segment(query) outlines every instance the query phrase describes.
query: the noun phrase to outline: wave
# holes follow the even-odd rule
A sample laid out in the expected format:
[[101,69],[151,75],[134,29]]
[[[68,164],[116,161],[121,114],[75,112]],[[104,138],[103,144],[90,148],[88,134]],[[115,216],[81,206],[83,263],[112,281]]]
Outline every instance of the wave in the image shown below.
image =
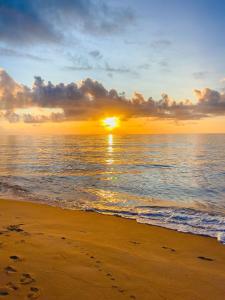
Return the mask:
[[5,193],[10,191],[10,192],[14,194],[19,194],[19,195],[21,194],[23,195],[30,192],[25,188],[24,188],[21,186],[16,184],[12,184],[5,182],[0,182],[0,191]]
[[[214,213],[207,211],[190,208],[171,206],[165,205],[165,206],[150,205],[134,206],[130,207],[120,203],[111,203],[110,200],[101,202],[97,201],[97,198],[92,198],[84,200],[82,199],[88,195],[80,193],[77,200],[72,199],[70,200],[66,198],[64,190],[63,193],[64,197],[59,197],[58,192],[49,191],[47,186],[47,193],[41,194],[39,192],[35,193],[33,188],[29,188],[31,182],[28,182],[28,186],[25,184],[20,185],[19,182],[15,184],[15,177],[13,185],[10,182],[12,178],[5,178],[5,180],[0,182],[0,193],[4,198],[33,201],[58,206],[65,208],[72,209],[90,210],[100,213],[120,216],[126,218],[135,219],[137,222],[142,223],[159,226],[183,232],[188,232],[194,234],[209,236],[217,239],[221,243],[225,244],[225,214],[218,212]],[[113,206],[110,210],[108,205],[113,205]],[[120,194],[117,199],[122,199]],[[128,206],[130,201],[125,201]],[[47,180],[45,178],[45,184],[47,184]],[[42,182],[40,186],[44,186]],[[46,196],[50,194],[52,197]]]
[[145,207],[137,207],[132,210],[134,211],[99,209],[86,209],[100,213],[120,216],[122,217],[136,219],[137,222],[142,223],[163,227],[171,229],[182,232],[208,236],[215,238],[221,243],[225,244],[225,216],[221,214],[214,214],[207,212],[197,210],[188,208],[167,207],[157,206],[147,206]]
[[151,168],[173,168],[175,167],[171,165],[161,164],[135,164],[136,167]]

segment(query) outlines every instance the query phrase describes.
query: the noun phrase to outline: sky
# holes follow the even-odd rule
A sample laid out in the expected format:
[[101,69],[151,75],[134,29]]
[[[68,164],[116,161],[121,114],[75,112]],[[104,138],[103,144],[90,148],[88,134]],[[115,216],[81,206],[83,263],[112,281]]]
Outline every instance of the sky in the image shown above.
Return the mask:
[[114,0],[103,1],[97,0],[38,0],[34,1],[24,0],[0,0],[0,132],[19,133],[104,133],[98,121],[104,116],[117,115],[122,119],[120,133],[172,133],[225,132],[225,23],[225,2],[221,0],[214,1],[210,0],[126,0],[122,1]]

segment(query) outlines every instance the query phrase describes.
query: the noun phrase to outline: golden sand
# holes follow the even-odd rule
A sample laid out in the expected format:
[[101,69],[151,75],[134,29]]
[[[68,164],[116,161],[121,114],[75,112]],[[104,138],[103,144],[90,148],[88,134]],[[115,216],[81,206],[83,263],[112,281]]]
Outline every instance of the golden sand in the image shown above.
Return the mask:
[[218,299],[225,300],[225,246],[218,243],[215,239],[178,232],[166,229],[137,223],[135,221],[112,216],[107,216],[89,212],[73,211],[30,203],[0,200],[0,299],[16,299],[65,300],[136,299],[141,300],[172,299],[190,300],[207,299],[214,300]]

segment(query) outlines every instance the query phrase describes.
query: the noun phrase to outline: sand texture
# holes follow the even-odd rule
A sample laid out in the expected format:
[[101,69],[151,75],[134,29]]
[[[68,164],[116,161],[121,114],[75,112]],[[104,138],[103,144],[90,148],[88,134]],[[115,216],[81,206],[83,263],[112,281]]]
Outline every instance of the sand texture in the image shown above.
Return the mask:
[[215,239],[187,234],[152,226],[136,223],[135,221],[112,216],[107,216],[89,212],[72,211],[31,203],[0,200],[0,299],[14,300],[27,299],[54,300],[60,299],[65,300],[136,299],[140,300],[173,299],[189,300],[208,299],[212,300],[225,299],[225,246],[218,243]]

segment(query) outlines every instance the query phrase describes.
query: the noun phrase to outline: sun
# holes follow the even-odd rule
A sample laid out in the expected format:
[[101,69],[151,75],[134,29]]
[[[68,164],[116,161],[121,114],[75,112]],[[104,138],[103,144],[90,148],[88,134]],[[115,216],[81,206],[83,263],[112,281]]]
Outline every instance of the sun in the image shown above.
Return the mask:
[[120,121],[119,117],[113,116],[112,117],[108,117],[101,120],[101,123],[104,128],[110,131],[112,131],[114,129],[119,127],[120,125]]

